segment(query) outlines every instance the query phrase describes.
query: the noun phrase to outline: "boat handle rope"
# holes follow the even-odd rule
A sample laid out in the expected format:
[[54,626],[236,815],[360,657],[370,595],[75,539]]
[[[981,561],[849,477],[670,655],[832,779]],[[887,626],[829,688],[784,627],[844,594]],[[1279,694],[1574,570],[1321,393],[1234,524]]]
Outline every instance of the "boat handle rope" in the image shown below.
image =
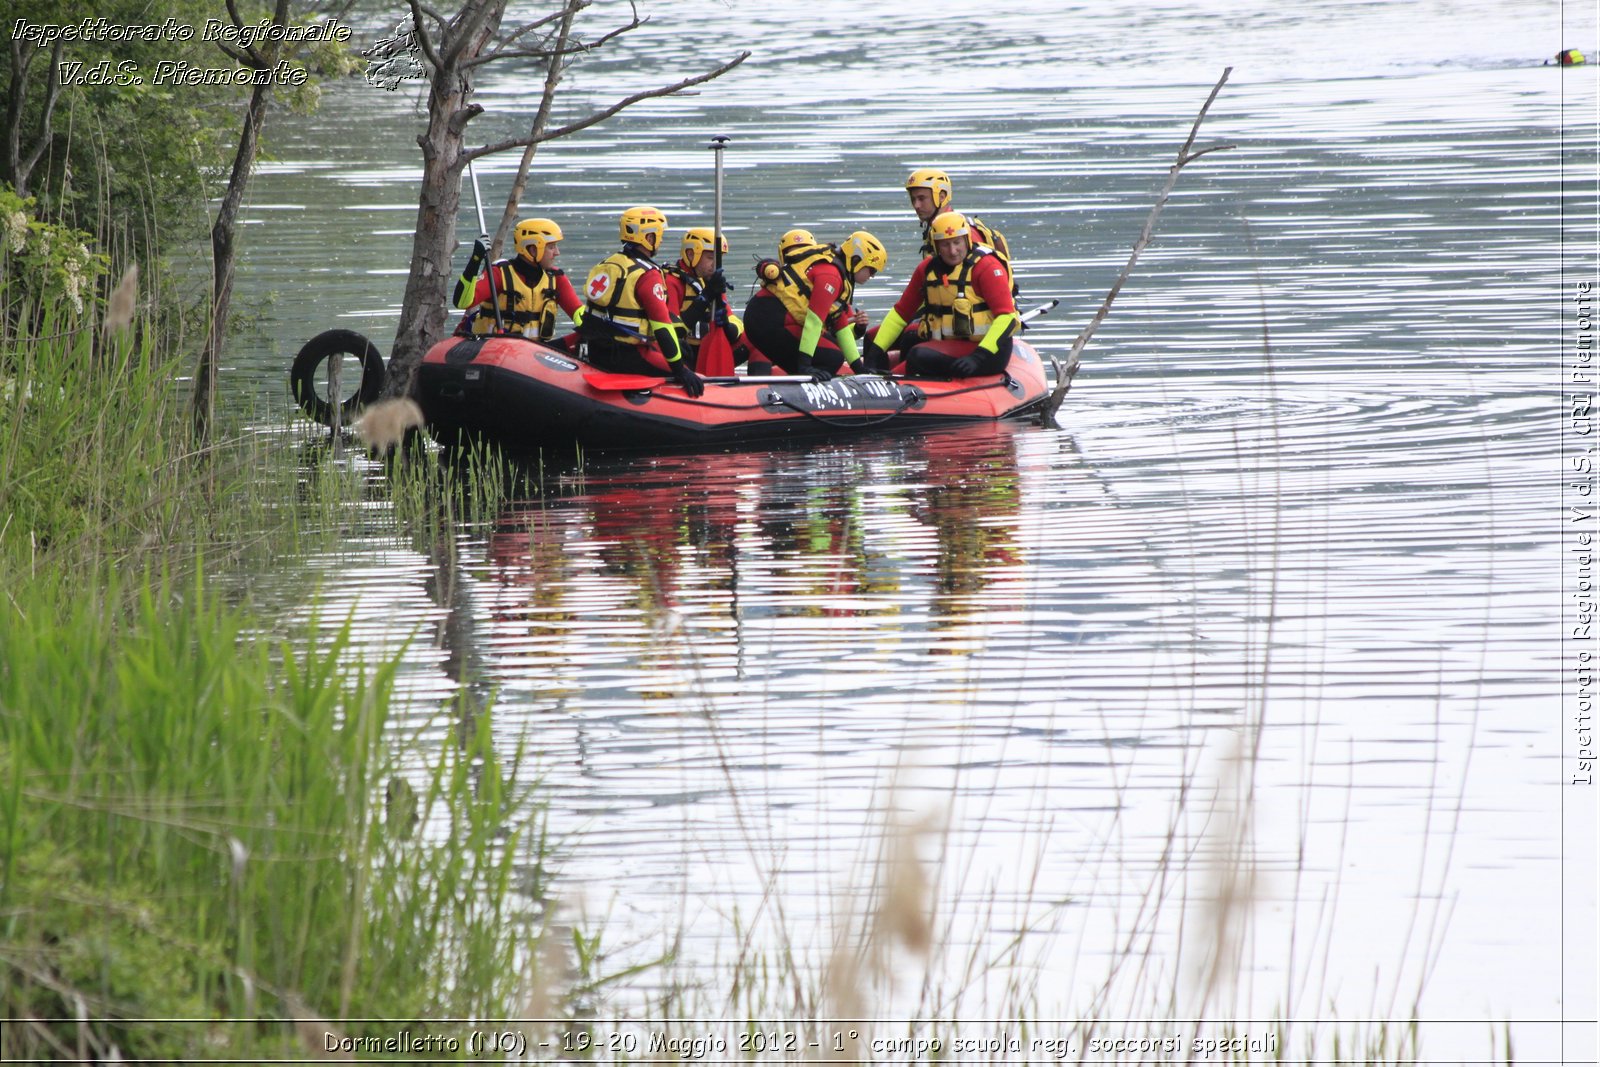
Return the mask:
[[[760,410],[764,408],[761,403],[739,404],[729,404],[656,392],[651,388],[622,391],[624,392],[649,392],[653,399],[699,407],[703,406],[720,410],[737,411]],[[663,379],[662,385],[674,384],[668,380]]]
[[[769,404],[784,407],[828,425],[842,425],[852,428],[865,427],[888,421],[902,414],[917,400],[926,398],[926,393],[919,397],[914,390],[911,396],[903,396],[900,406],[892,412],[862,421],[844,422],[849,416],[824,417],[792,403],[774,390],[770,395]],[[1006,386],[1013,381],[1008,373],[1002,372],[998,381],[970,386],[942,393],[942,397],[961,395],[968,392]]]
[[866,427],[895,418],[904,413],[917,397],[904,397],[899,407],[888,413],[861,422],[844,422],[848,416],[821,417],[806,409],[792,403],[773,390],[768,401],[741,405],[727,404],[667,394],[651,393],[654,399],[698,407],[702,406],[731,411],[764,410],[777,406],[784,407],[828,425],[841,425],[849,427]]
[[837,425],[849,428],[860,428],[886,422],[904,413],[917,397],[915,396],[903,397],[900,405],[893,411],[870,418],[863,417],[861,421],[844,421],[851,416],[822,417],[805,408],[794,404],[774,391],[769,402],[769,406],[779,406],[787,408],[823,424],[832,426]]
[[[853,428],[870,426],[893,419],[904,413],[919,396],[903,396],[900,406],[888,413],[858,422],[843,422],[848,416],[822,417],[807,409],[792,403],[775,390],[769,390],[769,401],[747,404],[727,404],[701,399],[651,392],[654,399],[695,406],[703,406],[732,411],[763,410],[771,406],[781,406],[828,425],[842,425]],[[1002,372],[998,381],[974,385],[940,394],[945,397],[961,395],[970,392],[1007,386],[1012,380],[1008,373]]]

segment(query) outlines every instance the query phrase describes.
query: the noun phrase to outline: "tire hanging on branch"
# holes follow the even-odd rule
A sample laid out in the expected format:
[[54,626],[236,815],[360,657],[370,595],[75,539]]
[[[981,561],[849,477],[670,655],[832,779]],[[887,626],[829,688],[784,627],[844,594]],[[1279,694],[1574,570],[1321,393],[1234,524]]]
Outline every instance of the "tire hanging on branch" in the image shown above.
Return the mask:
[[328,357],[352,355],[362,363],[363,372],[358,390],[342,402],[340,419],[341,425],[348,425],[355,413],[378,398],[383,387],[385,371],[383,359],[376,346],[365,337],[351,330],[332,329],[315,336],[302,347],[293,361],[290,379],[291,391],[298,405],[313,420],[324,425],[332,425],[332,398],[325,399],[317,390],[318,371]]

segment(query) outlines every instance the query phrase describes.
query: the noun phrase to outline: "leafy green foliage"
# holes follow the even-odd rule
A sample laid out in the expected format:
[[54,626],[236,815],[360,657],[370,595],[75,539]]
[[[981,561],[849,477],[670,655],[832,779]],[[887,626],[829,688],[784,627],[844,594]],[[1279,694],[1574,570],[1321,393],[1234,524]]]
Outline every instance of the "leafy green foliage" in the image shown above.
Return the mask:
[[87,233],[38,218],[37,197],[21,198],[12,190],[0,184],[0,268],[8,277],[6,292],[12,303],[27,302],[69,309],[72,316],[81,315],[97,293],[99,280],[109,269],[109,257],[89,249],[92,238]]
[[[344,464],[322,464],[315,492],[297,501],[298,455],[253,435],[194,452],[172,342],[144,316],[116,332],[29,287],[55,284],[46,252],[27,246],[29,284],[19,268],[0,279],[0,420],[0,670],[0,1019],[38,1021],[0,1027],[0,1058],[273,1059],[315,1051],[289,1018],[418,1020],[509,1015],[524,973],[514,955],[537,899],[513,891],[515,869],[542,866],[543,838],[527,832],[527,804],[495,743],[489,708],[448,708],[453,723],[398,737],[391,719],[396,662],[361,664],[343,634],[285,643],[268,623],[228,606],[203,578],[246,551],[285,552],[308,526],[334,531],[369,487]],[[424,516],[435,510],[427,480],[408,491]],[[215,1020],[162,1026],[132,1022],[146,1017]],[[62,232],[30,221],[26,241]],[[14,195],[0,203],[13,213],[33,207]],[[359,1038],[363,1031],[328,1022],[333,1031]]]
[[[208,183],[227,176],[250,86],[157,80],[163,61],[200,69],[234,70],[238,64],[204,33],[208,20],[228,21],[227,10],[208,0],[103,0],[92,12],[110,27],[174,27],[153,39],[105,32],[62,42],[63,84],[53,106],[44,154],[26,182],[26,190],[40,199],[39,214],[93,234],[102,246],[131,257],[146,258],[164,243],[196,239],[206,230]],[[51,48],[43,38],[22,41],[29,60],[21,92],[20,128],[25,155],[38,138],[47,100]],[[263,50],[322,77],[348,74],[355,62],[339,42],[263,44]],[[19,0],[7,6],[8,29],[20,22],[47,27],[80,24],[85,15],[48,0]],[[316,80],[309,77],[303,85],[281,85],[286,104],[304,109],[316,104]],[[247,24],[272,15],[270,3],[239,3],[240,15]],[[9,49],[0,49],[0,85],[10,85],[16,63]],[[16,187],[24,185],[0,157],[0,179]]]

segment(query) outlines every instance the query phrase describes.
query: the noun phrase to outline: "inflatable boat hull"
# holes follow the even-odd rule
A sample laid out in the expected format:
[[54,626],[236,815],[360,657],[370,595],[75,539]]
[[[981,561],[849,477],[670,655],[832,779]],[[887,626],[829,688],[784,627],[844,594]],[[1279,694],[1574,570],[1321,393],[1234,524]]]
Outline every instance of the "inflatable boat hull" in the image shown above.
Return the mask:
[[517,338],[468,339],[451,337],[434,346],[422,360],[417,394],[431,432],[443,442],[467,437],[487,438],[513,450],[575,444],[591,449],[670,449],[735,445],[812,437],[837,436],[1019,418],[1039,410],[1049,395],[1048,378],[1036,350],[1018,340],[1006,375],[949,381],[844,375],[822,384],[795,378],[708,378],[703,397],[691,398],[672,380],[604,374],[558,350]]

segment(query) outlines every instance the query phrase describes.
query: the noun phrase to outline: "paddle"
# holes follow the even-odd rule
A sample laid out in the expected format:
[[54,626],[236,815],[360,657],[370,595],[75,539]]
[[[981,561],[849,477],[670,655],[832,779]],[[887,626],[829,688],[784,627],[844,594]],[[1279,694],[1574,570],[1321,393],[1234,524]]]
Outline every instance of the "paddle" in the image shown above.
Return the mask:
[[[723,330],[725,316],[720,314],[725,297],[719,294],[708,310],[708,321],[706,333],[699,345],[696,371],[704,377],[731,375],[736,367],[732,347]],[[723,183],[722,173],[723,151],[728,140],[727,136],[714,136],[710,147],[715,157],[714,238],[713,243],[715,269],[719,272],[723,269],[722,243],[722,223]]]
[[1030,310],[1019,317],[1019,322],[1025,324],[1047,313],[1055,308],[1059,303],[1059,298],[1055,298]]
[[[496,286],[495,272],[491,252],[489,257],[491,261],[487,266],[491,306],[493,307],[497,333],[505,333]],[[470,157],[466,163],[474,194],[474,202],[477,212],[480,233],[486,233],[484,216],[481,205],[481,195]]]
[[735,367],[735,363],[732,348],[721,325],[717,324],[714,316],[709,331],[701,340],[698,353],[696,370],[700,373],[702,378],[711,378],[732,375]]
[[[603,391],[627,391],[648,390],[666,386],[680,388],[676,382],[669,378],[647,375],[614,373],[595,370],[585,370],[583,379],[592,388]],[[702,377],[703,383],[723,385],[738,384],[754,386],[773,383],[813,382],[811,376],[750,376],[725,375],[713,377]]]
[[715,166],[714,189],[714,249],[716,269],[720,271],[723,267],[722,244],[722,225],[723,181],[722,174],[723,152],[729,137],[719,135],[713,137],[710,147],[714,154]]

